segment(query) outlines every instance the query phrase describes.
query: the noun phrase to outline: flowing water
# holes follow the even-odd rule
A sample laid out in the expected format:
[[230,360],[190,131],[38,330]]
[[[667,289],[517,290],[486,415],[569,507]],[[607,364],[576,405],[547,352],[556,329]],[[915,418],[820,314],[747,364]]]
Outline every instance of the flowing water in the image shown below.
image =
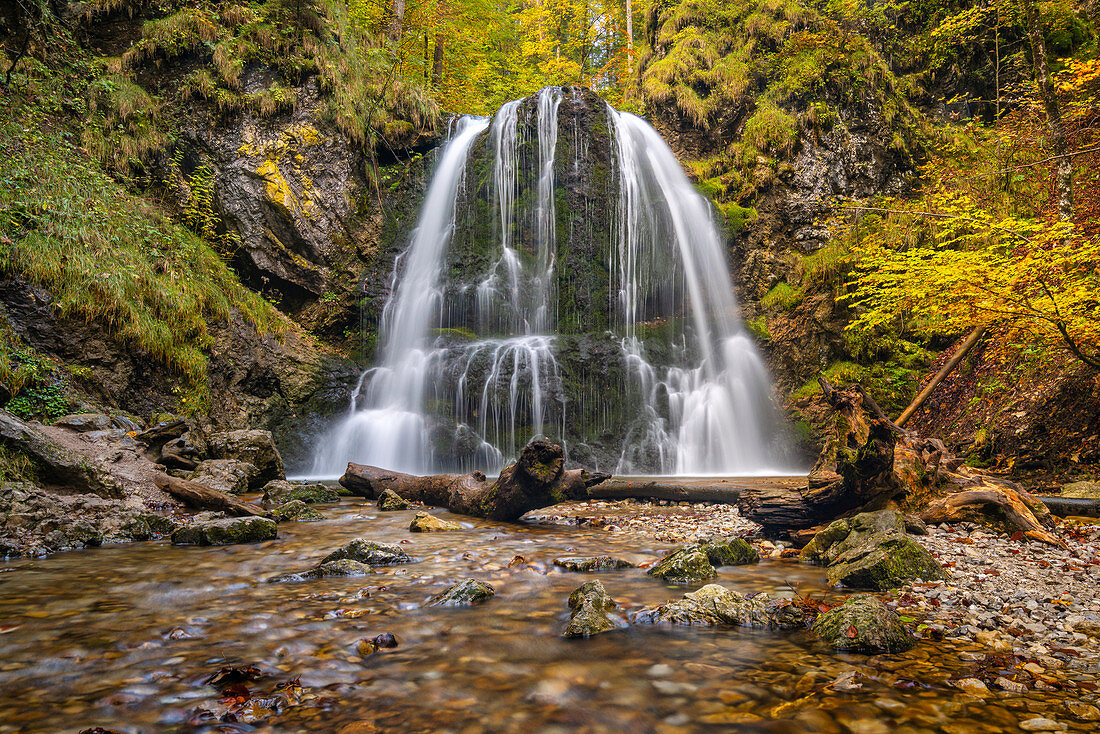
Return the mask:
[[[311,475],[339,476],[349,460],[415,473],[451,470],[500,470],[530,438],[544,435],[563,441],[569,454],[585,440],[602,447],[602,454],[584,445],[592,468],[626,474],[778,474],[791,472],[795,464],[774,400],[768,373],[739,317],[724,244],[707,201],[695,191],[662,137],[639,117],[608,108],[595,111],[576,89],[550,87],[531,98],[506,103],[491,120],[464,117],[443,149],[410,243],[397,261],[381,326],[381,363],[364,373],[344,418],[318,443]],[[561,282],[573,287],[570,270],[595,264],[603,279],[587,280],[582,299],[605,302],[606,315],[589,313],[568,328],[618,345],[587,372],[623,374],[597,387],[564,377],[560,339]],[[456,221],[475,217],[479,205],[492,213],[489,233],[469,252],[486,254],[484,267],[455,260]],[[593,206],[608,212],[601,247],[585,262],[564,262],[584,246],[584,219],[595,219]],[[586,168],[591,160],[610,160],[609,177],[616,182],[604,200],[590,198],[601,177]],[[583,401],[599,404],[580,406],[605,421],[599,426],[575,426],[565,416]],[[607,119],[597,131],[585,120],[596,111]],[[485,185],[477,180],[484,156],[491,158]],[[563,140],[571,154],[558,159]]]
[[[557,555],[612,554],[639,563],[653,560],[672,546],[629,531],[496,523],[449,515],[465,525],[459,532],[412,534],[406,530],[413,512],[380,513],[357,499],[324,508],[326,522],[283,524],[275,542],[215,548],[179,547],[153,542],[0,563],[0,733],[55,734],[99,726],[122,732],[258,731],[263,732],[668,732],[721,731],[804,732],[1014,732],[1017,720],[1045,713],[1058,717],[1061,693],[995,694],[983,701],[946,686],[947,678],[965,677],[967,666],[957,655],[968,648],[947,642],[923,642],[906,654],[873,656],[833,655],[805,632],[779,633],[741,629],[692,629],[640,626],[586,640],[562,640],[570,590],[596,577],[627,610],[665,601],[697,587],[668,585],[635,568],[595,575],[563,573],[551,565]],[[202,680],[222,667],[252,664],[267,675],[249,686],[259,693],[296,678],[303,688],[284,709],[254,724],[194,724],[201,710],[225,712],[227,703]],[[266,584],[268,576],[305,569],[353,536],[400,543],[417,563],[377,569],[371,576]],[[826,598],[820,569],[767,559],[755,566],[720,569],[718,582],[743,592],[798,592]],[[493,600],[474,608],[430,608],[424,602],[463,576],[485,580],[498,590]],[[867,675],[862,688],[848,693],[829,691],[826,684],[851,669]],[[356,643],[389,631],[400,646],[363,657]],[[685,508],[653,508],[647,512],[693,512]],[[1069,724],[1085,732],[1090,724]]]

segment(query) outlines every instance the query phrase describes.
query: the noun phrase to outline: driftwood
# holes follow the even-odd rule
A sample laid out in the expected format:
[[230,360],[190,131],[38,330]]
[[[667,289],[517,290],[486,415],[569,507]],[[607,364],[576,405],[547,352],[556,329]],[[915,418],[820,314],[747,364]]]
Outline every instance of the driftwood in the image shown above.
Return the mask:
[[152,480],[157,487],[187,504],[198,509],[221,511],[234,516],[255,516],[271,518],[271,514],[255,504],[245,502],[230,494],[212,489],[202,484],[161,473],[157,473]]
[[894,425],[859,385],[837,390],[823,378],[819,378],[823,395],[834,413],[834,430],[804,485],[792,487],[760,487],[743,489],[739,502],[742,515],[764,526],[766,532],[798,539],[807,537],[806,529],[823,526],[835,519],[867,511],[895,507],[918,514],[927,522],[951,522],[990,520],[1022,532],[1025,537],[1058,546],[1063,543],[1047,529],[1054,525],[1048,508],[1018,486],[963,465],[963,459],[952,456],[940,440],[919,437]]
[[376,467],[350,463],[339,483],[351,492],[373,500],[388,488],[405,499],[435,506],[445,507],[455,513],[504,521],[515,521],[528,511],[573,499],[586,499],[589,495],[588,488],[606,480],[609,474],[591,474],[584,470],[565,470],[563,447],[543,439],[539,439],[527,444],[517,462],[505,468],[497,479],[490,482],[482,472],[420,476],[391,471]]

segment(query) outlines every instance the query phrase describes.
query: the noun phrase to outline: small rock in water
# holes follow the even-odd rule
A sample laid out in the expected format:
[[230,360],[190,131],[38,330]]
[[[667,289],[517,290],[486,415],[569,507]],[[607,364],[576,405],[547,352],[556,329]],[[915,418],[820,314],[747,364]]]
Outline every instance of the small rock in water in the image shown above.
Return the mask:
[[864,674],[858,671],[852,670],[841,674],[833,682],[828,685],[828,688],[837,692],[848,692],[861,689],[866,678]]
[[262,503],[267,504],[280,504],[296,500],[309,504],[328,503],[334,503],[340,501],[340,496],[337,490],[319,483],[300,485],[284,480],[273,480],[264,485]]
[[717,572],[710,562],[707,555],[698,546],[692,545],[677,549],[666,555],[647,571],[648,574],[669,581],[684,583],[692,583],[706,580],[716,576]]
[[588,557],[565,557],[553,559],[553,564],[568,571],[577,572],[593,572],[634,567],[632,563],[608,556],[592,556]]
[[397,545],[372,541],[361,538],[357,538],[334,551],[323,559],[322,563],[343,559],[350,559],[373,566],[390,565],[409,563],[413,560],[406,552]]
[[568,602],[571,609],[571,616],[563,634],[565,638],[585,638],[615,629],[619,626],[609,618],[608,613],[618,605],[610,596],[600,581],[590,581],[577,588],[570,596]]
[[418,512],[408,529],[412,532],[437,532],[462,530],[462,526],[457,523],[443,520],[426,512]]
[[467,578],[460,581],[439,594],[428,600],[428,606],[464,606],[481,604],[489,600],[495,593],[495,589],[487,583],[474,579]]
[[372,567],[364,563],[346,558],[332,561],[324,561],[314,568],[307,571],[298,573],[284,574],[267,579],[267,583],[292,582],[331,577],[351,577],[368,575],[374,572]]
[[410,509],[410,504],[391,489],[387,489],[382,492],[378,499],[377,505],[380,511],[398,511]]
[[822,640],[839,651],[852,652],[897,652],[911,649],[916,642],[897,615],[874,596],[854,596],[840,606],[820,615],[811,628]]
[[393,633],[386,632],[375,636],[372,641],[379,649],[390,649],[398,647],[399,643],[396,637]]
[[294,521],[299,522],[311,522],[323,520],[324,516],[319,512],[300,500],[292,500],[272,509],[271,512],[278,522]]
[[981,697],[989,695],[990,691],[984,682],[976,678],[965,678],[958,680],[950,681],[951,685],[968,694]]
[[223,545],[260,542],[275,539],[278,534],[276,523],[269,519],[258,517],[241,517],[209,520],[180,527],[171,534],[171,542],[175,545]]
[[994,679],[994,685],[1003,690],[1014,693],[1025,693],[1029,690],[1026,685],[1006,678],[1002,676]]
[[1056,721],[1045,717],[1037,717],[1021,721],[1019,725],[1022,730],[1040,732],[1064,731],[1069,728],[1065,723]]

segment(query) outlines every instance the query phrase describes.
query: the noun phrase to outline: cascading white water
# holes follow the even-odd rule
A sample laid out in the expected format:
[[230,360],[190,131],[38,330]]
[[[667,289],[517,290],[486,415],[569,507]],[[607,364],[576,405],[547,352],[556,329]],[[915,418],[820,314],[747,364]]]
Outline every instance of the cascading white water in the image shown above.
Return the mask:
[[[620,187],[616,226],[609,251],[617,297],[613,317],[623,333],[622,346],[629,372],[643,399],[643,409],[627,437],[616,472],[629,474],[657,463],[664,474],[782,474],[786,462],[783,427],[773,404],[770,377],[739,316],[722,241],[706,201],[690,183],[668,145],[653,128],[636,116],[608,109],[613,122]],[[645,345],[638,335],[639,324],[690,315],[682,331],[691,338],[684,354],[695,354],[695,366],[668,366],[661,377],[646,359]]]
[[[499,470],[530,438],[543,433],[563,441],[579,432],[565,420],[570,408],[593,418],[583,440],[612,441],[603,455],[621,473],[715,474],[785,473],[785,446],[767,372],[740,320],[722,242],[705,199],[694,190],[664,140],[639,117],[607,109],[611,149],[576,122],[586,103],[579,92],[547,87],[534,98],[506,103],[492,119],[462,118],[442,153],[409,245],[397,260],[381,323],[382,360],[361,376],[346,417],[321,440],[312,469],[313,476],[337,476],[350,460],[415,473],[446,470]],[[611,205],[606,264],[595,264],[609,290],[607,325],[596,327],[577,318],[574,293],[572,334],[587,332],[609,346],[602,352],[589,341],[584,357],[605,360],[590,370],[572,356],[569,388],[559,361],[558,287],[575,288],[570,272],[559,273],[561,251],[576,253],[575,238],[592,237],[589,219],[608,221],[597,209]],[[459,200],[473,207],[471,195],[489,203],[488,238],[463,251],[481,259],[474,278],[458,276],[463,262],[449,254]],[[582,181],[590,155],[602,155],[612,166],[619,190],[611,202],[577,194],[593,187]],[[559,232],[558,198],[563,192],[559,174],[573,182],[567,232]],[[492,159],[479,181],[462,182],[473,150]],[[567,99],[574,123],[559,135],[559,111]],[[569,149],[571,156],[558,166],[559,142]],[[598,304],[605,297],[593,292],[586,302]]]

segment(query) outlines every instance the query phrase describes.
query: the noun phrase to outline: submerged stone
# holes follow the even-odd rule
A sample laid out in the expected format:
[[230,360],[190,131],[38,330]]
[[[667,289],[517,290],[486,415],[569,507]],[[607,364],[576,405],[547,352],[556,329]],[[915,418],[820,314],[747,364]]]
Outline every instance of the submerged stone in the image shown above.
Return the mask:
[[681,599],[672,601],[653,609],[644,610],[636,616],[636,621],[644,623],[664,623],[693,626],[713,626],[724,625],[748,627],[790,629],[803,626],[805,618],[803,611],[789,598],[774,598],[766,594],[758,594],[750,598],[718,584],[709,584],[696,591],[684,595]]
[[371,566],[347,558],[333,561],[324,561],[312,569],[298,573],[284,574],[267,579],[267,583],[292,582],[331,577],[351,577],[364,576],[373,573]]
[[409,563],[413,560],[406,552],[397,545],[372,541],[361,538],[357,538],[342,546],[322,559],[322,563],[346,559],[354,560],[371,566],[390,565]]
[[738,537],[716,537],[699,541],[698,546],[707,556],[710,563],[716,567],[722,566],[745,565],[759,562],[759,552],[743,539]]
[[899,652],[912,648],[916,642],[904,625],[898,615],[889,609],[876,597],[868,595],[852,597],[842,605],[819,616],[812,629],[822,640],[839,651],[868,653]]
[[323,520],[324,516],[304,502],[300,500],[292,500],[276,507],[271,511],[273,515],[278,522],[292,521],[301,522],[310,522]]
[[588,556],[586,557],[565,557],[553,559],[553,564],[568,571],[577,572],[594,572],[634,567],[634,564],[624,560],[608,556]]
[[412,532],[435,532],[454,531],[461,530],[462,526],[457,523],[443,520],[426,512],[418,512],[410,525],[409,530]]
[[648,575],[679,583],[692,583],[706,580],[717,575],[717,571],[711,564],[707,555],[698,546],[692,545],[674,550],[665,556],[647,571]]
[[617,606],[600,581],[590,581],[579,587],[571,593],[568,602],[571,612],[570,619],[563,633],[565,638],[585,638],[616,629],[620,626],[607,614]]
[[391,489],[385,489],[379,497],[377,504],[380,511],[398,511],[410,509],[410,504]]
[[241,517],[209,520],[184,526],[177,529],[171,534],[171,543],[177,545],[223,545],[260,542],[275,539],[277,535],[277,527],[275,521],[258,517]]
[[495,589],[490,585],[479,580],[467,578],[460,581],[439,594],[432,597],[428,602],[428,606],[465,606],[481,604],[489,600],[495,593]]

